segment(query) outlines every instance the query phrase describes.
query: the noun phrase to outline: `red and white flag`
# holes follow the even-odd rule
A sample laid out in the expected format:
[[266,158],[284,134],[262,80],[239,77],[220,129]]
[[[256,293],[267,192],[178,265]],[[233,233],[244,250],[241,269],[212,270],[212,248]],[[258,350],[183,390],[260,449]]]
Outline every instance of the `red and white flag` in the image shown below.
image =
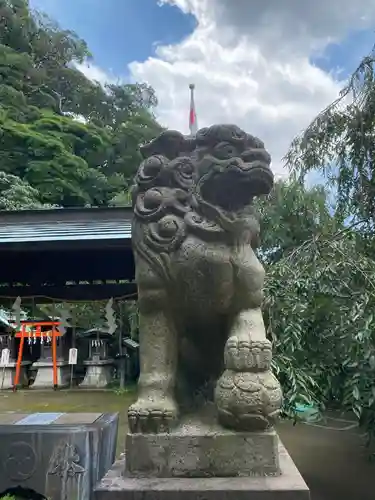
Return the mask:
[[195,136],[198,130],[197,119],[195,107],[194,94],[195,85],[194,84],[190,84],[189,89],[190,87],[190,104],[189,123],[189,127],[191,136]]

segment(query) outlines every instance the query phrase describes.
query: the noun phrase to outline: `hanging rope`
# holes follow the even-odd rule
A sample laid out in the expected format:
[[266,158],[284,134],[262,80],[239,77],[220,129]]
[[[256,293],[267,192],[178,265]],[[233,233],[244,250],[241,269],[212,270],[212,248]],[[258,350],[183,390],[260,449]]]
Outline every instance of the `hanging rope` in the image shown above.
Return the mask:
[[[63,303],[65,302],[72,303],[103,302],[112,298],[117,301],[118,300],[125,300],[137,297],[137,293],[130,294],[118,297],[109,297],[105,299],[101,298],[102,299],[96,299],[90,300],[86,299],[78,300],[70,300],[55,297],[51,297],[46,295],[39,295],[23,296],[22,299],[32,299],[34,300],[39,298],[43,298],[53,302],[59,302]],[[6,299],[15,300],[14,296],[0,295],[0,299]]]

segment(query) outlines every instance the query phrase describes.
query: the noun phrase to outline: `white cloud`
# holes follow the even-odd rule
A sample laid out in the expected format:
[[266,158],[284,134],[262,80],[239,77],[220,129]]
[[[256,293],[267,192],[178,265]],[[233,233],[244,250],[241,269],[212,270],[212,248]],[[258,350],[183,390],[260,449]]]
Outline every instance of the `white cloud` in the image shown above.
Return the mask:
[[244,36],[255,43],[262,45],[263,49],[268,48],[274,53],[287,52],[303,52],[312,48],[322,47],[329,41],[337,40],[349,30],[370,27],[375,17],[375,8],[373,0],[358,0],[354,2],[350,0],[316,0],[312,3],[299,0],[203,0],[161,0],[160,3],[175,5],[185,12],[195,15],[201,25],[208,26],[214,24],[230,38],[237,41],[239,36]]
[[110,75],[94,64],[88,63],[89,62],[82,63],[74,62],[74,66],[80,71],[89,79],[103,85],[106,83],[111,83],[116,82],[116,78],[112,75]]
[[179,44],[159,47],[156,56],[141,63],[135,62],[129,66],[134,80],[147,81],[155,88],[159,100],[158,117],[165,126],[187,132],[189,100],[188,84],[194,82],[196,86],[196,103],[199,127],[214,123],[233,122],[264,140],[273,157],[273,167],[275,171],[282,172],[281,160],[294,136],[309,123],[316,114],[336,97],[342,85],[335,77],[312,65],[310,59],[316,50],[324,48],[330,41],[338,41],[352,30],[370,27],[375,19],[375,4],[373,0],[317,0],[310,2],[295,0],[163,0],[159,3],[170,3],[195,16],[199,24],[193,34]]
[[[143,62],[133,62],[129,67],[133,80],[146,81],[154,87],[159,100],[157,115],[162,124],[186,133],[188,129],[189,92],[188,84],[193,82],[196,86],[196,103],[199,127],[216,123],[235,123],[264,140],[273,158],[273,168],[276,173],[283,173],[282,159],[293,137],[303,129],[317,113],[336,97],[342,85],[337,79],[337,74],[329,74],[311,64],[311,56],[325,48],[329,42],[338,41],[349,34],[350,30],[365,29],[372,26],[375,20],[375,2],[371,0],[317,0],[310,2],[294,0],[159,0],[160,4],[167,3],[178,6],[183,12],[193,14],[197,20],[197,27],[189,37],[175,45],[158,47],[156,55]],[[91,65],[91,69],[81,68],[88,77],[90,72],[98,82],[107,77]]]

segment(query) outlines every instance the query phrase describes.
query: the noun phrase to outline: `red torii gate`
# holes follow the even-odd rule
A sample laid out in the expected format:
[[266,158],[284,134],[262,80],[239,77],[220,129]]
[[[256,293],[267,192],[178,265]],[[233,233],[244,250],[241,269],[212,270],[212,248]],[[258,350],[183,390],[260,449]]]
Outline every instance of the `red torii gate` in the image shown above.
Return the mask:
[[[13,391],[16,391],[19,382],[25,337],[29,337],[29,333],[26,327],[33,328],[32,337],[46,339],[51,336],[52,346],[53,376],[53,385],[56,390],[58,386],[57,367],[57,356],[56,341],[57,337],[61,337],[62,333],[58,329],[61,324],[59,321],[22,321],[20,330],[16,332],[15,337],[20,339],[17,358],[15,379],[14,382]],[[49,328],[46,331],[45,328]]]

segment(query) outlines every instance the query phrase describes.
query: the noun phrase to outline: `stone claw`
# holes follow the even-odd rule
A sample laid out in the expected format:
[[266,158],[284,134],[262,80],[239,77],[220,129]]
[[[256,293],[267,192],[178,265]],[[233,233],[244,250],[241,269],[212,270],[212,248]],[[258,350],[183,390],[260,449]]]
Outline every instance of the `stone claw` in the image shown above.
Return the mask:
[[251,341],[246,339],[242,339],[236,336],[231,336],[226,343],[224,356],[226,369],[241,372],[246,372],[251,371],[255,372],[260,371],[266,371],[270,369],[272,357],[272,347],[271,342],[267,340],[259,341]]
[[170,431],[175,425],[177,414],[177,407],[173,402],[161,401],[159,405],[156,405],[156,401],[144,400],[146,401],[138,401],[128,409],[128,423],[130,432],[135,433],[140,433],[144,434],[151,433],[165,433]]

